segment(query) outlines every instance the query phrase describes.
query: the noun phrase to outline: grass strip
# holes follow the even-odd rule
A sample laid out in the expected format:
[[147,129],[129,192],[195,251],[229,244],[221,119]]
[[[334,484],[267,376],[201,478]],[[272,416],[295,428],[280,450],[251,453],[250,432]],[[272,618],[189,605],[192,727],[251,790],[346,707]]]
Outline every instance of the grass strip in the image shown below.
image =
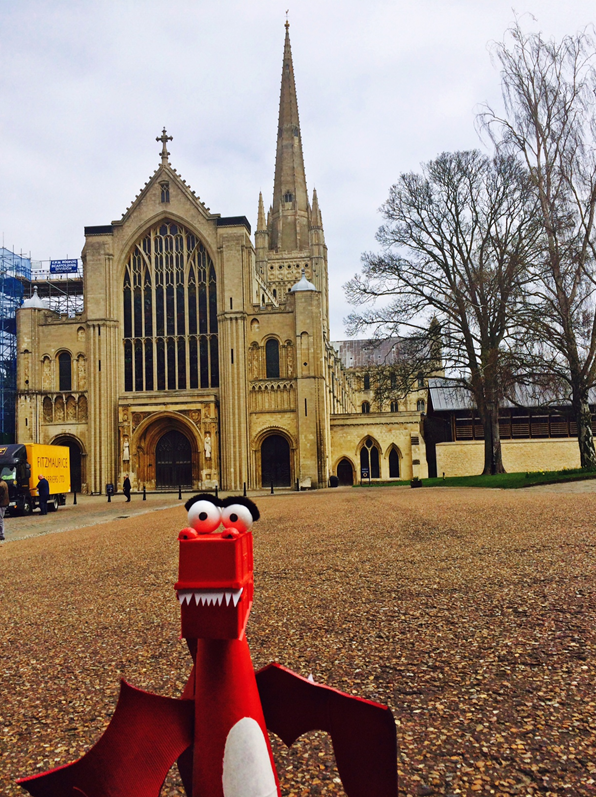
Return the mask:
[[[545,471],[510,473],[487,475],[429,478],[421,480],[423,487],[473,487],[511,489],[518,489],[543,484],[552,484],[596,478],[596,471],[583,469],[566,469],[557,471]],[[367,481],[354,486],[358,488],[400,486],[409,486],[411,481],[394,480],[392,481],[371,481],[369,485]]]

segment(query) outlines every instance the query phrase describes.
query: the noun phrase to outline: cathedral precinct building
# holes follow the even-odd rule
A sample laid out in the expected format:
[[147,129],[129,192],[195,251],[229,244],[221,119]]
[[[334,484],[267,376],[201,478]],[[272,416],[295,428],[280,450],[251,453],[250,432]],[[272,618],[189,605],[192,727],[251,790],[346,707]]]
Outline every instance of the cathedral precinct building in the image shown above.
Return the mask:
[[377,408],[366,374],[376,355],[363,341],[329,341],[327,249],[317,194],[307,191],[288,26],[286,22],[273,200],[267,216],[260,195],[254,243],[245,216],[225,217],[211,212],[170,164],[164,128],[160,165],[120,220],[84,229],[84,311],[71,317],[51,311],[35,294],[17,313],[17,441],[68,445],[71,451],[73,488],[91,493],[103,493],[108,482],[120,486],[127,473],[135,490],[174,487],[235,490],[277,486],[327,487],[333,474],[344,484],[370,479],[403,479],[428,475],[421,420],[427,391],[423,381],[406,401]]

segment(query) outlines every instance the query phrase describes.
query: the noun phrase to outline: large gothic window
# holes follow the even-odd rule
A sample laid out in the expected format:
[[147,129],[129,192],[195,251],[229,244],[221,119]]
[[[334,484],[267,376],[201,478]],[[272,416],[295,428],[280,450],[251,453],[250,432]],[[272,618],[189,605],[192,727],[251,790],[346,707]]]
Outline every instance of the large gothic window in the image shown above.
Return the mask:
[[153,227],[135,246],[126,264],[123,287],[124,305],[124,385],[126,391],[180,390],[217,387],[219,383],[216,280],[214,265],[204,246],[196,236],[176,223],[166,220]]

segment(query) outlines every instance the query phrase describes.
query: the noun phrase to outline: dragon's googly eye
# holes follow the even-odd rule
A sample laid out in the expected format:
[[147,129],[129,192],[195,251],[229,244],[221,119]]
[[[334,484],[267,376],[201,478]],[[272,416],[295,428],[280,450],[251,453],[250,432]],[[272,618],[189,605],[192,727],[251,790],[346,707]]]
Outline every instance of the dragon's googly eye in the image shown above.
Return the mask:
[[253,517],[248,507],[241,504],[232,504],[223,508],[222,515],[222,523],[226,529],[233,528],[240,532],[244,532],[249,530],[253,523]]
[[202,500],[194,503],[188,511],[188,522],[190,527],[194,528],[197,532],[205,534],[215,531],[220,525],[222,520],[220,508],[209,501]]

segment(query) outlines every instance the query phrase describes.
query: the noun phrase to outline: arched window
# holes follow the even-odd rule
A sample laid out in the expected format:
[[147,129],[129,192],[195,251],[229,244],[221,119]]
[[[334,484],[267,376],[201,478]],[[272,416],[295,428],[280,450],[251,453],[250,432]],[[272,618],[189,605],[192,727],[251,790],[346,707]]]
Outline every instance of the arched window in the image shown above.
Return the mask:
[[272,339],[267,340],[265,348],[266,358],[266,378],[279,378],[280,374],[279,359],[279,344],[277,340],[272,338]]
[[398,412],[398,402],[396,401],[392,401],[390,407],[390,411],[393,412]]
[[379,450],[371,439],[369,437],[360,451],[361,473],[361,479],[369,479],[367,478],[378,479],[380,476],[379,461]]
[[370,377],[369,373],[364,375],[363,384],[363,389],[365,390],[369,390],[370,388]]
[[424,412],[425,410],[425,400],[421,399],[417,401],[417,411],[420,412]]
[[125,268],[123,286],[124,387],[126,391],[180,390],[218,387],[219,383],[216,276],[213,263],[201,240],[180,225],[165,219],[147,232],[134,246]]
[[62,352],[59,356],[58,360],[59,364],[59,391],[70,391],[72,388],[72,367],[70,354],[66,352]]
[[422,372],[419,372],[417,376],[417,384],[418,388],[423,388],[425,385],[424,380],[424,376]]
[[364,401],[361,406],[361,410],[363,414],[367,414],[370,413],[370,403],[366,401]]
[[392,449],[389,455],[389,474],[390,478],[398,478],[400,474],[399,471],[399,456],[395,448]]

